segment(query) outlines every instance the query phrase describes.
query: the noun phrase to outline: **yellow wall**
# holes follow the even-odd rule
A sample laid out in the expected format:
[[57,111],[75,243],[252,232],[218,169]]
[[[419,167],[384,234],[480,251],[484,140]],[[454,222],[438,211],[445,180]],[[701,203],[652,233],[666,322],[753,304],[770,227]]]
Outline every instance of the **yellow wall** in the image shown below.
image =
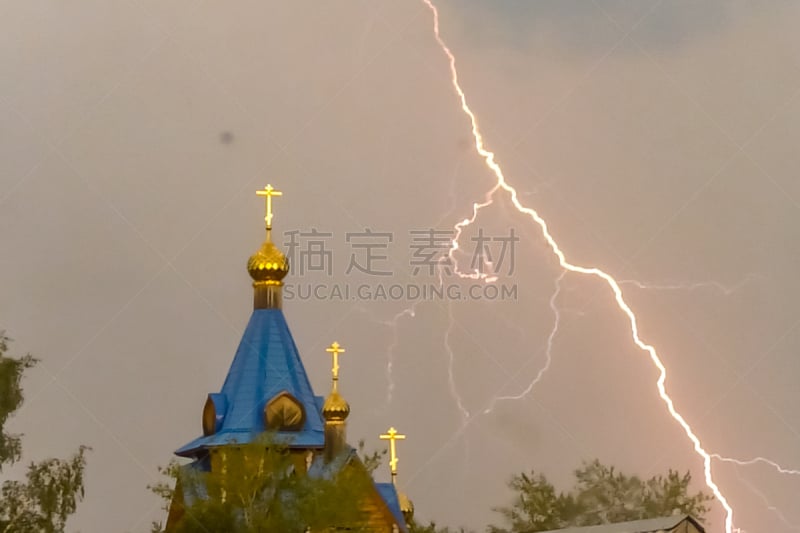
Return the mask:
[[[358,458],[354,458],[345,467],[339,475],[355,476],[356,480],[365,482],[366,491],[360,504],[364,512],[364,519],[362,523],[351,525],[365,532],[384,533],[391,533],[395,521],[394,516],[376,489],[369,473]],[[212,451],[210,455],[212,472],[222,472],[231,461],[244,460],[246,465],[249,458],[242,458],[240,454],[248,452],[237,447],[230,447],[226,446]],[[171,531],[183,515],[183,497],[181,487],[177,484],[167,522],[166,532]],[[308,450],[290,450],[290,457],[296,472],[304,475],[306,471],[306,458]],[[252,468],[255,473],[259,467],[257,455],[252,456],[252,465],[247,465],[248,470]],[[314,450],[315,454],[320,454],[323,450]],[[231,454],[237,454],[236,459]]]

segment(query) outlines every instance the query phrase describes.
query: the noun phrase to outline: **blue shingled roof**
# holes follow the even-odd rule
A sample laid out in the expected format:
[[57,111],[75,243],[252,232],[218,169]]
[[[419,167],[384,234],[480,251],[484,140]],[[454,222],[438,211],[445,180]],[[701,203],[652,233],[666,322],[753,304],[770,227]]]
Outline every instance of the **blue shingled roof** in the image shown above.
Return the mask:
[[393,483],[375,483],[376,488],[384,501],[385,501],[401,531],[401,532],[405,533],[407,530],[405,526],[405,520],[402,513],[396,489]]
[[[350,446],[349,450],[339,456],[332,461],[328,462],[322,456],[316,455],[308,471],[308,475],[316,478],[331,479],[351,460],[361,461],[355,449]],[[401,533],[406,533],[407,531],[405,520],[400,507],[397,491],[393,483],[377,483],[373,481],[376,490],[391,512],[394,519],[400,529]]]
[[326,460],[324,456],[316,453],[308,470],[308,475],[313,478],[320,479],[333,479],[341,470],[347,464],[354,459],[358,460],[358,456],[356,450],[348,445],[346,450],[330,461]]
[[226,403],[226,411],[218,431],[212,435],[199,437],[176,451],[179,456],[194,457],[206,448],[232,443],[249,443],[256,439],[265,429],[263,409],[266,403],[281,392],[287,392],[293,396],[303,405],[307,418],[300,431],[279,432],[277,438],[286,439],[290,447],[324,447],[324,425],[318,404],[282,311],[278,309],[255,309],[252,315],[230,367],[221,391]]
[[193,483],[196,475],[204,472],[208,472],[209,466],[207,461],[196,460],[188,464],[179,466],[179,478],[185,480],[181,489],[184,503],[187,507],[193,505],[196,499],[204,500],[208,496],[205,484],[201,483]]

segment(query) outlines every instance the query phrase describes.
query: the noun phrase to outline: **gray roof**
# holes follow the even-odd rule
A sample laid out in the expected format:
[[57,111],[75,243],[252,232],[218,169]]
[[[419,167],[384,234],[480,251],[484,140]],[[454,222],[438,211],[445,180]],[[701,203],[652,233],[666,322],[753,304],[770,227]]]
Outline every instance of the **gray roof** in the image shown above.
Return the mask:
[[600,525],[581,527],[573,527],[542,533],[648,533],[652,533],[660,531],[669,531],[673,529],[683,522],[688,521],[694,525],[701,532],[705,532],[703,528],[695,519],[688,515],[675,515],[666,517]]

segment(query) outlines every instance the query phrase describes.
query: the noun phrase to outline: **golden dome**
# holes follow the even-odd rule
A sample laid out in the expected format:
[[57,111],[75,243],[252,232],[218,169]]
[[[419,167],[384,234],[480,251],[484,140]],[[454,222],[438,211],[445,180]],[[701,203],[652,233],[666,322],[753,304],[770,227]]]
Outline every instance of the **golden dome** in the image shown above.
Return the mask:
[[268,238],[257,252],[249,258],[247,266],[248,272],[255,282],[271,282],[278,283],[285,277],[289,270],[289,264],[286,257],[275,245],[272,241]]
[[342,396],[334,389],[325,400],[322,411],[325,420],[335,422],[337,421],[342,422],[347,418],[350,412],[350,406]]
[[401,511],[408,522],[413,516],[414,510],[414,506],[412,501],[407,497],[405,493],[398,491],[398,499]]

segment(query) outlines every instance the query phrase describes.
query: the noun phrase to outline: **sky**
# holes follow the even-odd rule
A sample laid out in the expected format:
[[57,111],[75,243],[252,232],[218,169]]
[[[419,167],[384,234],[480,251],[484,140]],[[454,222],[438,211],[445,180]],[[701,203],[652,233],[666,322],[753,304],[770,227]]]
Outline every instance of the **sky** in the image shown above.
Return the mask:
[[[207,394],[219,390],[253,306],[246,261],[263,240],[263,202],[254,192],[270,182],[285,193],[275,201],[275,231],[285,243],[298,238],[283,307],[317,395],[328,391],[330,362],[324,348],[337,339],[343,346],[340,390],[350,404],[349,440],[381,448],[378,436],[391,425],[409,436],[400,446],[399,483],[416,504],[418,518],[478,529],[501,520],[491,508],[510,503],[509,476],[534,469],[565,490],[581,460],[594,458],[646,477],[672,469],[691,470],[701,490],[702,462],[657,395],[655,367],[631,342],[628,325],[602,281],[562,273],[537,228],[499,193],[461,238],[458,267],[467,272],[484,242],[494,264],[484,265],[513,296],[492,298],[481,284],[443,274],[455,297],[420,301],[411,292],[437,282],[415,255],[426,232],[445,235],[495,183],[474,148],[469,124],[452,89],[446,58],[433,37],[431,13],[421,2],[205,2],[140,0],[60,2],[0,2],[0,233],[0,327],[13,339],[12,354],[32,353],[41,360],[24,381],[26,401],[8,429],[24,433],[25,461],[70,454],[81,444],[90,445],[85,497],[67,530],[141,532],[166,515],[147,488],[179,447],[200,434],[200,414]],[[760,456],[800,469],[797,358],[800,341],[800,178],[800,43],[797,2],[737,1],[539,0],[506,2],[440,2],[442,35],[457,58],[460,81],[487,141],[524,204],[538,210],[571,263],[601,267],[620,281],[646,341],[656,346],[668,370],[667,390],[710,452],[744,460]],[[734,508],[736,525],[751,533],[800,530],[800,479],[761,465],[743,466],[713,462],[714,477]],[[548,362],[547,339],[552,337],[551,364],[529,393],[516,400]],[[324,244],[326,255],[300,257],[311,239]],[[723,514],[715,504],[708,531],[722,531]],[[380,296],[391,285],[400,285],[398,298]]]

